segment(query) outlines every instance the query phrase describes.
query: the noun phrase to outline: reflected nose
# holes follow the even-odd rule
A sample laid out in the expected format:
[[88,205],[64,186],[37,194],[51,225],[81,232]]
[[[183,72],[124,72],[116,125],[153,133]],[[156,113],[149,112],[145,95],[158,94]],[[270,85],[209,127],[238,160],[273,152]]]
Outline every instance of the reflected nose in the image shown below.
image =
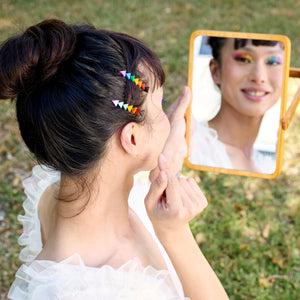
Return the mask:
[[249,74],[249,80],[257,84],[262,84],[266,82],[267,78],[267,73],[266,66],[262,63],[264,62],[258,62],[254,64],[253,63],[251,70]]

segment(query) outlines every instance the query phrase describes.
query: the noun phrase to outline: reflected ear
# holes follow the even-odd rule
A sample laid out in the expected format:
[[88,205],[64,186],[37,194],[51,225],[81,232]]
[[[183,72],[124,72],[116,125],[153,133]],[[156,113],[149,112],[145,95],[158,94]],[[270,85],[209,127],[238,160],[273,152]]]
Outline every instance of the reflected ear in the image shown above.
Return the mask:
[[137,143],[138,129],[139,131],[138,124],[136,123],[133,122],[126,124],[121,131],[120,138],[120,140],[123,150],[129,154],[136,155],[137,153]]
[[219,65],[216,59],[211,59],[209,65],[210,70],[212,78],[215,84],[220,85],[220,72]]

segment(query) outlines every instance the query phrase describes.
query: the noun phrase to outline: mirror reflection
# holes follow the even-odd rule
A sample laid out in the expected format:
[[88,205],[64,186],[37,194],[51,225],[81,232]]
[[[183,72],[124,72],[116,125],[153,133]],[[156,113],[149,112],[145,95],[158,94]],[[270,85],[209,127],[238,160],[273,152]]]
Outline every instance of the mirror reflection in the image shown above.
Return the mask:
[[209,36],[197,36],[194,42],[193,71],[192,86],[193,95],[191,109],[191,116],[189,150],[189,162],[194,165],[238,170],[258,173],[273,174],[276,169],[276,155],[278,131],[280,123],[281,95],[283,74],[284,50],[283,42],[275,40],[233,38]]

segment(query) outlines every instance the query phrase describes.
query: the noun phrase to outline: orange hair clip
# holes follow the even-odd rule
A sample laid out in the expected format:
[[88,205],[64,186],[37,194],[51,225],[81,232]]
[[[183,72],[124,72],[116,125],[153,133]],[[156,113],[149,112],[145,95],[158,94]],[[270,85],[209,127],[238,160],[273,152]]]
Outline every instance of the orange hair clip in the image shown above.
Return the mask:
[[145,83],[144,83],[140,80],[130,73],[127,73],[125,69],[124,71],[120,71],[120,72],[124,78],[128,78],[127,79],[132,81],[134,83],[144,91],[147,92],[149,91],[149,87],[146,87]]
[[128,111],[135,114],[142,116],[144,115],[145,111],[140,109],[141,108],[135,107],[132,105],[130,105],[123,102],[125,101],[116,100],[112,100],[112,104],[113,103],[115,107],[119,107],[120,108]]

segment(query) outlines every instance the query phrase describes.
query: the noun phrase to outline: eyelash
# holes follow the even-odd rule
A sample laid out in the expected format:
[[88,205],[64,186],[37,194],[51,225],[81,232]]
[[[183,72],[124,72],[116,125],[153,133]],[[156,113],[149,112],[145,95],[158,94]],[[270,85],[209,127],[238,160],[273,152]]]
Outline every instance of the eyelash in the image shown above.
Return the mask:
[[253,60],[251,56],[247,54],[242,54],[236,53],[238,54],[234,54],[233,57],[236,61],[244,63],[249,63],[253,62]]
[[280,57],[271,57],[269,58],[265,61],[267,65],[275,66],[277,65],[281,65],[282,63],[282,61]]
[[[243,63],[248,64],[253,62],[253,58],[249,55],[247,54],[243,54],[237,53],[233,55],[233,58],[238,62],[239,62]],[[279,57],[271,57],[265,60],[266,65],[273,66],[281,65],[282,63],[282,59]]]

